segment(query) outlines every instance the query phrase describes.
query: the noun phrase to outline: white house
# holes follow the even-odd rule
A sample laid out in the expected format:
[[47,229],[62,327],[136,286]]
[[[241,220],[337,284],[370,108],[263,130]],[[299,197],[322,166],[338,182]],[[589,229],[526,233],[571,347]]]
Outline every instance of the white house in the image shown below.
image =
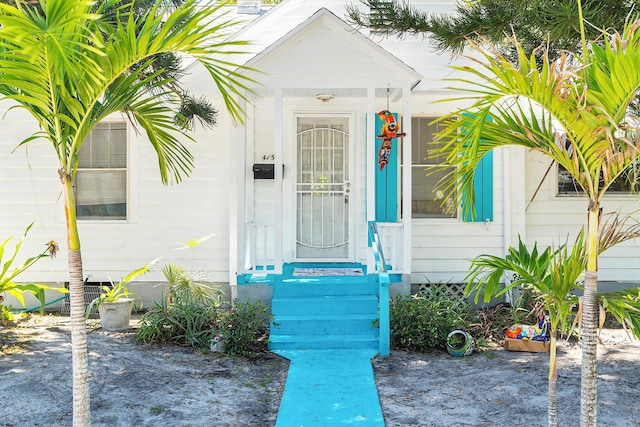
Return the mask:
[[[90,282],[105,282],[117,278],[159,256],[194,269],[201,269],[232,298],[271,300],[273,285],[287,275],[287,265],[362,265],[369,275],[376,269],[368,232],[371,221],[377,223],[395,291],[408,293],[412,284],[462,281],[474,256],[485,253],[501,255],[522,236],[528,244],[555,245],[575,236],[586,219],[587,200],[566,189],[561,172],[545,158],[516,148],[499,149],[484,163],[478,186],[478,218],[463,218],[458,207],[448,204],[454,214],[445,213],[433,188],[439,174],[425,174],[428,170],[444,171],[448,167],[425,155],[433,146],[431,121],[458,106],[439,101],[453,95],[446,80],[455,74],[450,65],[464,61],[437,53],[423,37],[385,38],[365,30],[356,31],[344,21],[346,0],[285,0],[245,25],[233,38],[251,41],[246,53],[233,59],[255,70],[244,123],[232,124],[204,70],[194,66],[184,81],[188,87],[212,100],[221,110],[218,126],[212,130],[197,129],[194,135],[197,143],[188,145],[196,160],[195,172],[180,185],[161,186],[154,153],[145,136],[123,117],[112,117],[94,131],[78,176],[77,195],[84,270]],[[38,129],[26,114],[4,102],[0,106],[3,119],[0,123],[0,237],[21,236],[27,224],[36,221],[21,251],[21,260],[41,251],[48,240],[55,239],[62,245],[57,259],[39,261],[21,280],[63,284],[68,280],[63,205],[55,155],[45,141],[35,141],[14,151],[18,143]],[[628,242],[601,257],[599,279],[604,282],[637,282],[640,278],[640,242]],[[382,171],[378,165],[379,135],[378,112],[388,109],[397,116],[406,137],[394,139],[390,162]],[[134,290],[148,303],[160,297],[161,273],[153,272],[140,278]],[[604,210],[633,211],[638,197],[622,191],[605,196]],[[444,14],[455,6],[454,0],[417,0],[414,6]],[[172,251],[184,241],[211,234],[215,236],[192,250]]]

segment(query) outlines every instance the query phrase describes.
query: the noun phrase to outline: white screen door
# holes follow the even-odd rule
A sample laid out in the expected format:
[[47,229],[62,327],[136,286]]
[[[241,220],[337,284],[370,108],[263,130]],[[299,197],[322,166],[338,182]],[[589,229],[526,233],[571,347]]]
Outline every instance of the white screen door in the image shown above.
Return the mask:
[[347,260],[350,254],[349,247],[349,119],[345,117],[305,117],[297,117],[297,163],[296,196],[297,215],[296,226],[296,258],[310,260]]

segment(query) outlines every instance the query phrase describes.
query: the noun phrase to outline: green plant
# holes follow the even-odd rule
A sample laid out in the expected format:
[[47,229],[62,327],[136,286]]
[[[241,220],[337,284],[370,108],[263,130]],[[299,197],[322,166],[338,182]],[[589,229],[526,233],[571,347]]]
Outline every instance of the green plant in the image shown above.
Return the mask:
[[176,114],[175,108],[183,104],[180,80],[185,73],[163,73],[164,67],[151,68],[164,54],[187,55],[203,67],[233,120],[242,120],[242,101],[246,96],[248,76],[243,67],[229,59],[245,42],[227,37],[237,22],[220,12],[225,3],[210,5],[194,0],[188,0],[179,5],[155,2],[140,14],[136,2],[47,0],[40,2],[19,1],[14,4],[0,3],[1,30],[0,36],[0,96],[33,117],[38,128],[17,145],[22,146],[40,138],[49,143],[59,163],[56,177],[62,186],[68,248],[72,356],[73,422],[74,426],[87,426],[91,424],[84,290],[80,237],[78,231],[74,185],[79,164],[79,150],[96,125],[114,113],[124,112],[133,127],[144,133],[157,157],[162,183],[179,182],[193,170],[194,160],[184,141],[190,140],[188,114]]
[[85,316],[88,317],[94,306],[98,307],[105,302],[115,302],[124,299],[134,298],[135,294],[131,293],[128,287],[128,283],[149,271],[160,258],[157,258],[149,263],[131,272],[115,284],[111,281],[111,286],[104,285],[100,287],[100,295],[89,303],[85,312]]
[[457,334],[450,336],[447,340],[447,344],[455,348],[456,348],[462,345],[465,341],[464,337],[458,334]]
[[268,315],[268,307],[259,301],[253,302],[244,302],[240,303],[236,301],[219,319],[217,330],[217,335],[222,337],[224,351],[229,354],[247,356],[254,353],[267,352],[269,333],[269,322],[273,320],[272,316]]
[[[42,253],[27,259],[19,266],[12,269],[11,268],[26,237],[33,224],[32,222],[26,229],[24,234],[20,241],[15,245],[13,252],[6,261],[3,262],[3,258],[7,244],[11,241],[12,237],[7,238],[0,246],[0,294],[7,293],[11,295],[18,300],[23,307],[25,306],[23,292],[30,292],[38,299],[40,306],[40,314],[44,313],[45,297],[44,290],[54,290],[63,293],[69,292],[63,288],[54,288],[40,284],[20,284],[15,282],[17,277],[32,266],[40,259],[47,256],[54,257],[59,247],[55,241],[49,241]],[[4,299],[0,295],[0,325],[7,321],[13,321],[15,317],[12,312],[5,307],[2,303]]]
[[156,343],[169,343],[190,347],[194,349],[208,349],[217,332],[214,327],[218,322],[218,318],[220,314],[220,292],[209,288],[207,292],[203,292],[204,284],[185,279],[182,286],[173,290],[170,299],[168,289],[161,302],[156,302],[156,306],[143,315],[137,334],[137,340],[145,344]]
[[[580,287],[579,280],[583,274],[586,255],[583,230],[581,231],[571,249],[567,243],[556,249],[549,247],[539,252],[536,244],[530,251],[520,237],[518,246],[509,248],[507,255],[503,257],[482,254],[473,260],[469,273],[465,279],[468,283],[466,293],[475,294],[476,303],[482,295],[486,303],[494,296],[501,296],[515,288],[523,286],[531,292],[538,306],[536,313],[543,309],[548,315],[550,343],[548,391],[549,426],[557,425],[557,405],[556,396],[557,374],[556,346],[558,331],[569,331],[572,307],[578,302],[572,290]],[[505,286],[500,283],[506,273],[513,273],[513,280]]]
[[470,306],[463,300],[450,297],[436,287],[434,289],[407,296],[399,296],[390,301],[390,314],[391,344],[394,348],[416,351],[423,351],[433,348],[445,348],[448,333],[456,329],[468,329],[471,311]]
[[163,408],[160,406],[153,406],[149,408],[150,412],[154,415],[158,415],[164,412],[164,408]]
[[187,288],[191,297],[198,299],[204,302],[220,296],[213,289],[205,284],[207,279],[206,274],[201,271],[189,271],[178,264],[174,263],[169,263],[161,270],[167,282],[167,290],[166,297],[169,305],[173,303],[176,293],[184,292]]
[[[556,382],[557,378],[556,342],[558,332],[569,332],[573,314],[572,309],[579,301],[572,291],[582,288],[581,282],[586,256],[586,243],[582,229],[572,247],[565,244],[556,249],[549,247],[540,252],[535,244],[530,251],[520,237],[518,247],[511,247],[505,257],[498,257],[490,255],[481,255],[474,259],[466,279],[468,283],[465,292],[475,294],[476,303],[482,294],[486,303],[494,296],[500,296],[519,286],[523,286],[533,297],[538,309],[533,311],[545,310],[548,314],[550,343],[549,384],[548,398],[549,402],[549,425],[557,425]],[[598,298],[606,309],[624,326],[629,328],[636,336],[640,336],[640,289],[626,291],[598,294]],[[638,232],[638,222],[630,226],[625,225],[626,219],[621,222],[616,214],[601,224],[599,250],[603,252],[616,244],[635,237]],[[505,273],[514,272],[513,280],[504,287],[501,283]]]
[[[581,5],[579,0],[577,10],[581,47],[579,55],[564,51],[556,60],[550,60],[548,48],[543,47],[533,52],[526,52],[518,41],[513,40],[514,61],[500,54],[494,45],[472,43],[481,57],[470,58],[474,66],[454,67],[461,73],[452,79],[458,82],[452,90],[465,94],[458,97],[461,106],[438,120],[444,126],[434,140],[440,147],[431,154],[446,156],[453,172],[438,183],[435,190],[444,192],[443,201],[449,198],[462,203],[463,215],[474,214],[474,183],[479,165],[488,153],[499,147],[516,146],[544,155],[564,168],[574,181],[578,192],[583,195],[587,211],[584,243],[586,248],[583,260],[584,282],[581,336],[583,353],[581,368],[581,426],[597,425],[597,332],[599,233],[604,195],[618,179],[632,178],[638,167],[637,116],[632,105],[636,99],[635,93],[640,84],[640,21],[629,18],[621,32],[605,29],[596,40],[587,40]],[[557,425],[557,413],[549,410],[549,425]]]

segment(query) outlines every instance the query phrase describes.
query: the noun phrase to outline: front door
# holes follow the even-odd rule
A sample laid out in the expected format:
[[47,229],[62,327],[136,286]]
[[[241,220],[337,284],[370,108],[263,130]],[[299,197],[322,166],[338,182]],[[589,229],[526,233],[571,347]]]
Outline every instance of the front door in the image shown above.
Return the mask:
[[350,237],[350,210],[349,202],[350,190],[349,145],[350,141],[349,124],[349,117],[321,116],[298,116],[296,120],[297,134],[296,142],[297,156],[296,191],[296,243],[295,254],[298,261],[347,261],[351,258]]

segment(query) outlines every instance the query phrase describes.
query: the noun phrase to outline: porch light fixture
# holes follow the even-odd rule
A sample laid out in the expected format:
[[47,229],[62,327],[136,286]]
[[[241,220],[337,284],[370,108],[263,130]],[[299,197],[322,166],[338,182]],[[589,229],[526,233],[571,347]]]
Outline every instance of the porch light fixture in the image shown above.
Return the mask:
[[322,101],[324,104],[324,102],[328,102],[336,97],[335,96],[335,95],[327,93],[320,93],[315,96],[316,99]]

